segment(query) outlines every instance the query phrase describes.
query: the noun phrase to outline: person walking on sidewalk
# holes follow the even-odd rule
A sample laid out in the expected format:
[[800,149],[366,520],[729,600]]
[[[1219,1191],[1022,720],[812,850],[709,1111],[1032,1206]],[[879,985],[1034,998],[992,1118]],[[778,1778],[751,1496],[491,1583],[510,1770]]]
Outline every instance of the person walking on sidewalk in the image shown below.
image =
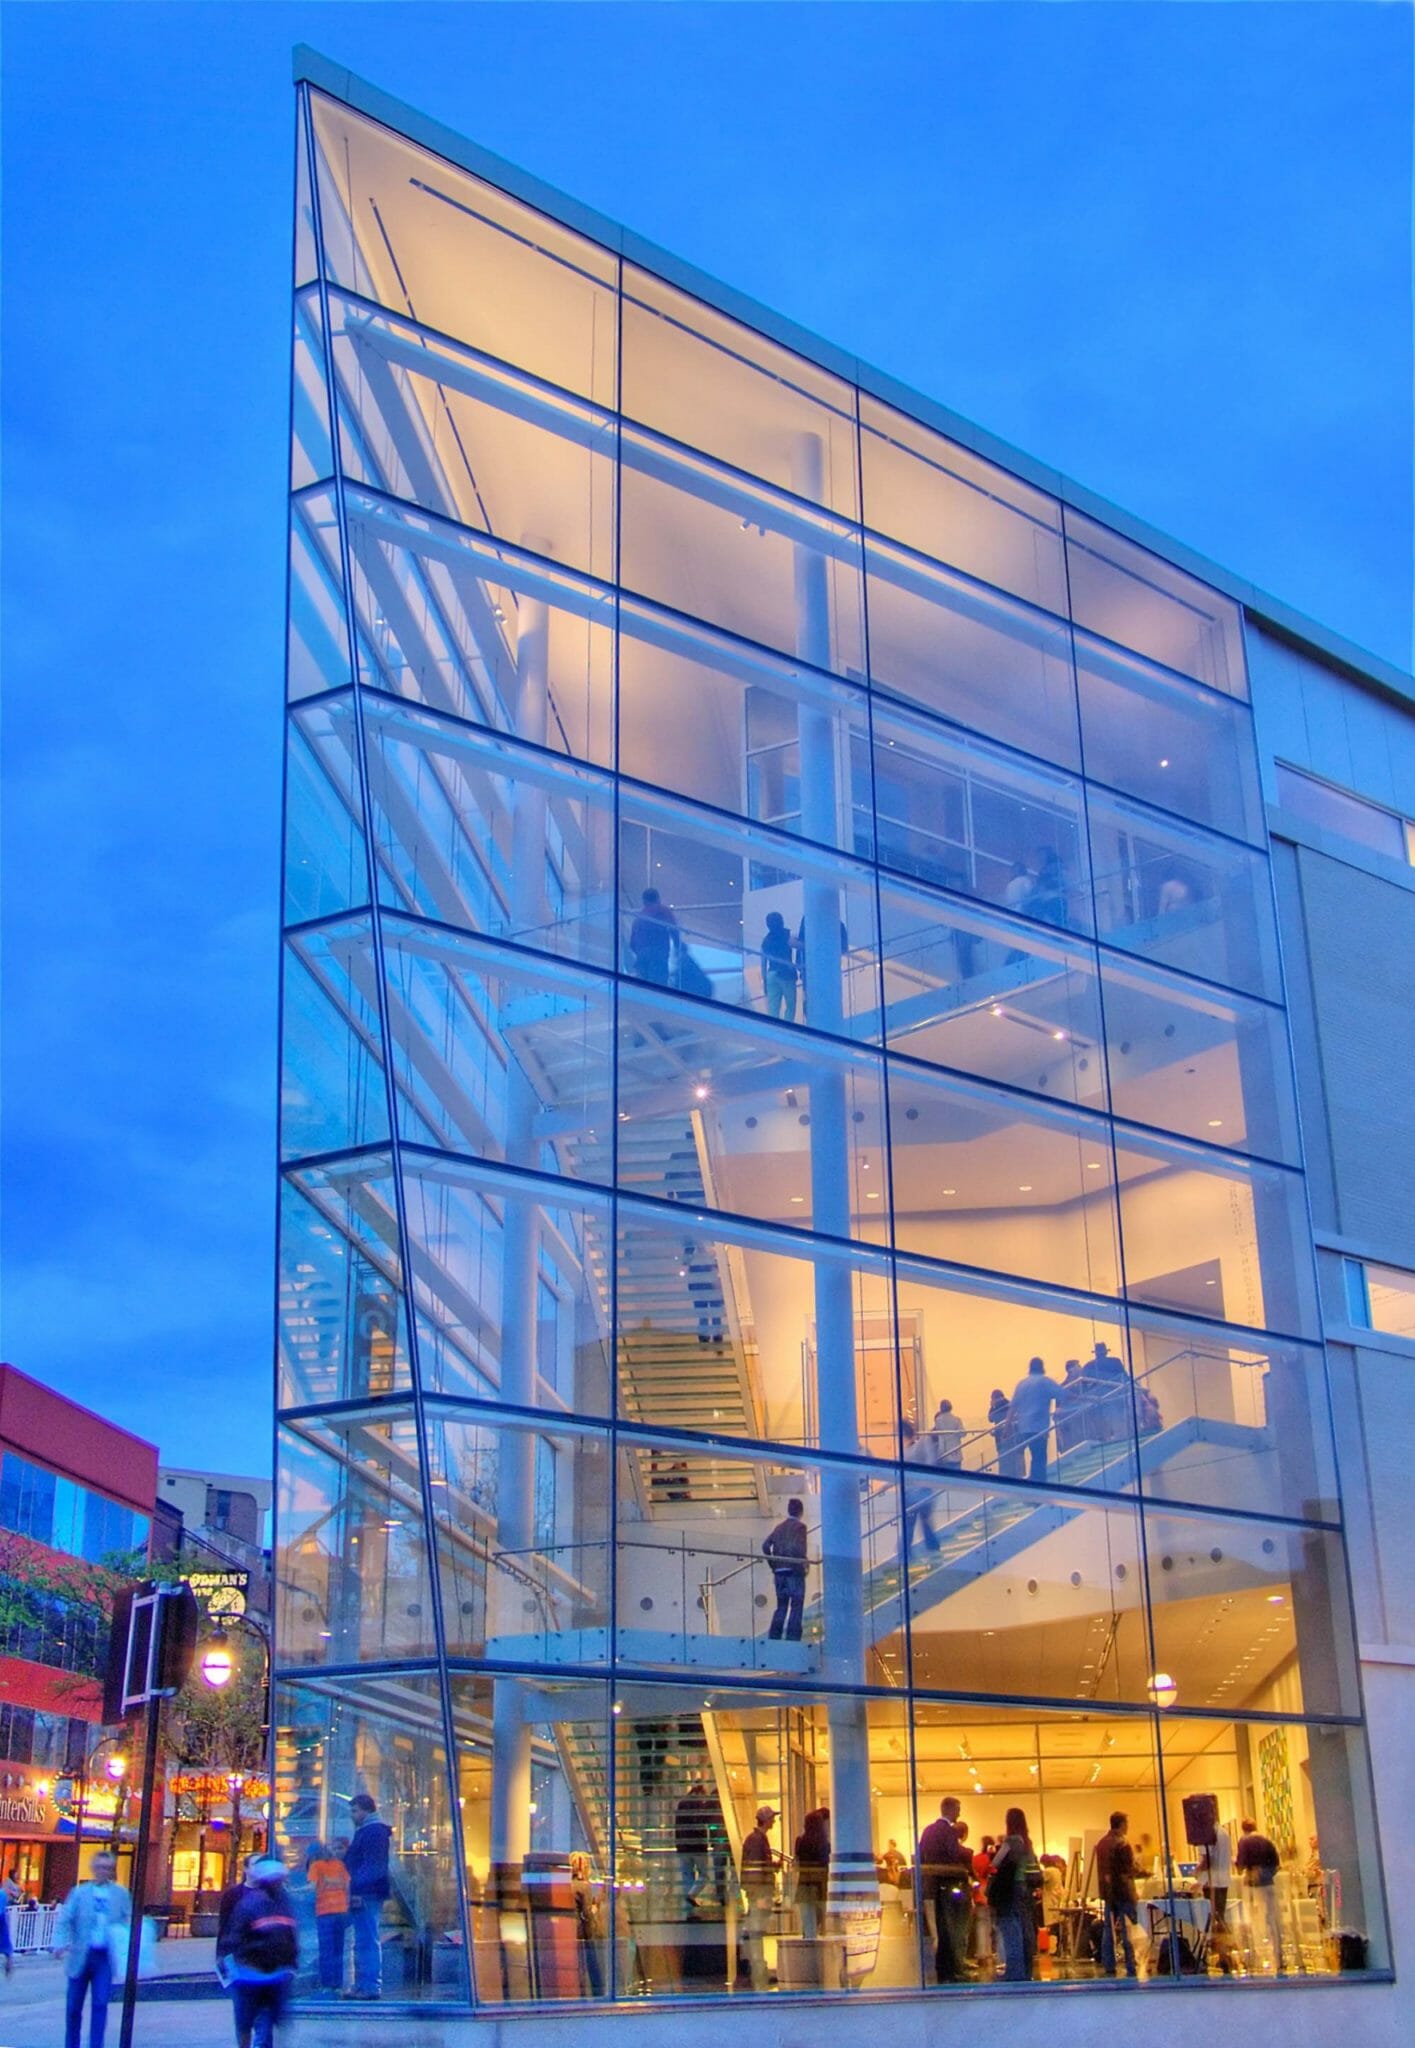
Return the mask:
[[238,2043],[248,2040],[252,2048],[274,2048],[277,2028],[282,2025],[299,1956],[293,1907],[285,1886],[286,1868],[277,1857],[261,1856],[250,1863],[246,1885],[233,1906],[227,1928],[229,1975]]
[[103,2048],[109,1999],[114,1979],[114,1947],[121,1953],[126,1944],[116,1940],[130,1926],[132,1910],[129,1892],[116,1881],[116,1858],[103,1851],[93,1858],[92,1879],[76,1884],[61,1907],[56,1926],[56,1952],[65,1954],[67,1979],[65,2048],[80,2048],[85,1997],[90,2001],[90,2048]]

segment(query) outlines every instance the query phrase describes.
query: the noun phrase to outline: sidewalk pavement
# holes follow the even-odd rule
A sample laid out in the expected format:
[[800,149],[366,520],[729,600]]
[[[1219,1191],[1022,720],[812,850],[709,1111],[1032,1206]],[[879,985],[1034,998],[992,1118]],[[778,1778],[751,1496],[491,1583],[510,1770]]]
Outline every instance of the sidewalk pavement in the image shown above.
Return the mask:
[[[224,1994],[214,1996],[213,1940],[181,1940],[158,1943],[153,1981],[144,1984],[135,2015],[134,2048],[235,2048],[231,2004]],[[46,1955],[17,1957],[12,1976],[0,1979],[0,2048],[63,2048],[66,1977],[62,1960]],[[444,2048],[448,2038],[439,2022],[343,2007],[293,2022],[283,2037],[300,2048]],[[116,1998],[109,2006],[106,2048],[117,2048],[121,2006]],[[189,1979],[192,1996],[181,1996],[181,1978]],[[459,2023],[459,2040],[467,2041],[466,2023]],[[83,2041],[88,2042],[88,2015],[86,2011]]]

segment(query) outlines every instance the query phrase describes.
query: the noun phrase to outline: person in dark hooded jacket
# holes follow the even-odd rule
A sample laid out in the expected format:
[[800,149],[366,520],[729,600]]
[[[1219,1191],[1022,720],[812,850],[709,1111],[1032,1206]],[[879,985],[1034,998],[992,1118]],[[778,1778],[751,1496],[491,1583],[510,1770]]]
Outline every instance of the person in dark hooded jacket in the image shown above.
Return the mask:
[[283,2023],[298,1959],[295,1916],[285,1885],[286,1869],[277,1857],[258,1857],[248,1867],[245,1887],[233,1904],[223,1939],[226,1953],[238,2044],[249,2042],[251,2048],[274,2048],[277,2027]]

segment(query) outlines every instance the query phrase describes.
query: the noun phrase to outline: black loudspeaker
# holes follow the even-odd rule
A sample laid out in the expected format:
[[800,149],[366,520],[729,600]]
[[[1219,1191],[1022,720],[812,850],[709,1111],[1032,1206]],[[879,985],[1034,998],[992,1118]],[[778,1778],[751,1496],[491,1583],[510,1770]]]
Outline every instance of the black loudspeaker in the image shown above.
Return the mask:
[[1213,1846],[1216,1840],[1218,1827],[1218,1801],[1215,1794],[1190,1794],[1182,1800],[1187,1842],[1192,1846],[1208,1848]]

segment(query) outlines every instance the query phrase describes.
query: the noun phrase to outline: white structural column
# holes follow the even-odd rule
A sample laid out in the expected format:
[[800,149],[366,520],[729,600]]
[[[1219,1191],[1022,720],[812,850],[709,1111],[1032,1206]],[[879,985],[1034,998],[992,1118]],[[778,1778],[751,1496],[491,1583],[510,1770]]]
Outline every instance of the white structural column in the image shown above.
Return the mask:
[[[504,1204],[501,1317],[500,1399],[528,1410],[535,1400],[539,1211],[534,1197],[511,1191]],[[494,1879],[514,1881],[530,1843],[531,1730],[523,1718],[521,1689],[515,1681],[497,1680],[493,1689],[493,1757],[489,1847]],[[495,1615],[520,1617],[522,1574],[533,1571],[535,1440],[525,1427],[502,1427],[498,1458],[498,1548],[514,1555],[514,1572],[490,1569],[488,1592],[488,1634],[496,1628]],[[517,935],[534,931],[545,920],[546,795],[535,783],[518,782],[513,793],[510,924]],[[516,726],[521,737],[544,745],[548,726],[548,613],[542,601],[520,598],[518,610]],[[533,1167],[538,1101],[530,1080],[512,1052],[506,1074],[508,1164]]]
[[[831,1908],[843,1916],[849,1945],[858,1911],[872,1913],[879,1903],[873,1856],[867,1710],[862,1700],[837,1699],[828,1704],[832,1825]],[[860,1484],[855,1472],[825,1468],[821,1483],[823,1673],[832,1682],[861,1683],[865,1668]],[[818,1259],[815,1268],[817,1407],[822,1449],[852,1455],[860,1450],[854,1348],[854,1309],[851,1270],[839,1259]],[[823,1058],[811,1076],[810,1099],[812,1227],[844,1240],[851,1235],[849,1100],[844,1069]],[[839,1034],[844,1024],[846,955],[840,887],[831,881],[809,877],[805,883],[804,994],[806,1019],[813,1027]],[[802,830],[826,846],[838,844],[839,779],[834,718],[802,699],[798,714]],[[798,654],[822,671],[830,668],[829,580],[825,555],[797,542],[794,562]],[[797,493],[818,503],[822,496],[822,444],[816,435],[803,435],[796,448]]]

